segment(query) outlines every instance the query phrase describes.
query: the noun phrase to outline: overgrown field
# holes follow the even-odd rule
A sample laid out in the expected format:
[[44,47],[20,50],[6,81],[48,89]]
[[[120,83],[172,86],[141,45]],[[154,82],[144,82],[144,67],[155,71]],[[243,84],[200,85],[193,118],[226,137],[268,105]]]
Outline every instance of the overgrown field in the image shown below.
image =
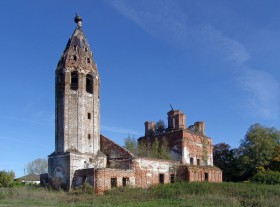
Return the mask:
[[102,196],[93,194],[89,189],[70,192],[48,190],[43,188],[26,187],[6,188],[0,188],[0,207],[5,206],[70,206],[77,207],[102,206],[106,207],[117,206],[176,206],[192,207],[219,206],[226,206],[237,207],[241,206],[260,207],[280,207],[280,185],[266,185],[246,183],[175,183],[173,184],[168,184],[146,189],[141,189],[121,188],[109,191]]

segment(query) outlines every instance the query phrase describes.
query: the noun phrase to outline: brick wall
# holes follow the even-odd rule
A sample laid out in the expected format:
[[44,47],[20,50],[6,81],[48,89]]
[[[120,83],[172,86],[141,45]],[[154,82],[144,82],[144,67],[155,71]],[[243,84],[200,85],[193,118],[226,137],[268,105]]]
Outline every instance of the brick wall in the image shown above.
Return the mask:
[[[182,159],[183,164],[204,165],[208,165],[213,166],[213,154],[212,139],[211,139],[201,134],[196,134],[187,130],[184,130],[183,134],[182,149],[183,158]],[[191,158],[193,159],[193,163],[191,163]]]
[[219,168],[213,167],[208,166],[210,167],[204,166],[206,167],[200,167],[190,166],[187,168],[188,172],[188,180],[191,182],[197,181],[198,182],[208,181],[209,182],[222,182],[222,172]]
[[101,194],[105,191],[110,189],[114,187],[120,187],[124,186],[129,187],[135,187],[135,175],[133,170],[122,170],[105,168],[103,169],[98,169],[96,172],[96,192],[100,194]]
[[138,158],[133,160],[133,168],[135,172],[135,180],[136,184],[135,184],[137,187],[146,188],[150,186],[156,185],[162,182],[163,183],[170,183],[171,179],[171,174],[175,174],[176,169],[180,162],[163,160],[151,158]]
[[132,165],[132,160],[135,156],[130,152],[124,148],[117,144],[111,140],[102,135],[100,137],[100,149],[107,157],[108,162],[107,163],[107,167],[111,168],[126,169],[131,169]]

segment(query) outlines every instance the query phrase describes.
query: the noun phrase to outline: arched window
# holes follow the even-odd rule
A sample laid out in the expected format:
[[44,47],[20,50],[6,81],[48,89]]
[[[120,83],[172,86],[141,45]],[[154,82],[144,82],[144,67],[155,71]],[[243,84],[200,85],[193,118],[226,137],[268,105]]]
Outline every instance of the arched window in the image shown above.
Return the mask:
[[93,93],[93,79],[92,75],[88,74],[86,77],[86,91],[91,94]]
[[71,90],[77,90],[78,88],[78,73],[76,71],[72,71],[74,72],[71,72]]
[[75,55],[73,55],[73,60],[76,61],[77,60],[77,56]]

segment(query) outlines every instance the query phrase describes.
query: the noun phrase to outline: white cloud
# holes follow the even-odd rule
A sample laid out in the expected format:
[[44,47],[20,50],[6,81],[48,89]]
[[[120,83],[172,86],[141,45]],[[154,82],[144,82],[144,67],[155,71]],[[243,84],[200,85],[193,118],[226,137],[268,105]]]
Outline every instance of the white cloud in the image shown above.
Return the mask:
[[279,97],[277,96],[279,93],[279,85],[275,78],[270,74],[264,71],[259,71],[250,69],[246,69],[248,70],[244,71],[239,79],[240,83],[243,87],[250,95],[247,101],[247,108],[250,112],[269,120],[274,120],[279,118]]
[[[247,106],[252,109],[251,112],[252,113],[266,119],[277,119],[279,115],[279,86],[275,78],[267,72],[250,69],[247,62],[250,58],[250,55],[245,46],[238,41],[226,35],[221,31],[208,24],[192,25],[188,23],[188,16],[182,10],[179,2],[165,0],[163,1],[143,1],[139,0],[135,5],[135,1],[117,0],[112,4],[115,9],[128,18],[136,23],[140,27],[147,32],[170,43],[180,47],[187,48],[194,46],[202,46],[203,49],[211,51],[218,56],[219,60],[223,60],[228,62],[237,66],[235,72],[236,78],[240,80],[241,85],[248,94]],[[240,68],[245,69],[245,71],[240,70]]]
[[106,131],[117,133],[124,134],[139,135],[140,133],[138,131],[129,129],[122,128],[111,126],[101,126],[101,130]]
[[119,0],[114,2],[112,6],[122,14],[133,21],[145,31],[153,35],[164,39],[173,44],[186,48],[193,44],[201,44],[205,48],[212,49],[216,53],[223,54],[225,60],[230,60],[240,64],[245,63],[250,58],[249,54],[241,43],[226,36],[219,30],[208,24],[193,25],[189,27],[188,16],[181,10],[180,5],[173,1],[158,1],[148,6],[139,0],[137,5],[129,3],[123,0]]
[[196,38],[196,42],[199,41],[203,41],[205,45],[208,45],[208,47],[211,47],[211,50],[219,55],[224,57],[223,59],[227,61],[230,61],[236,64],[245,64],[248,59],[249,61],[250,55],[242,44],[237,41],[226,36],[220,31],[216,29],[210,25],[201,25],[196,28],[192,31],[195,33]]

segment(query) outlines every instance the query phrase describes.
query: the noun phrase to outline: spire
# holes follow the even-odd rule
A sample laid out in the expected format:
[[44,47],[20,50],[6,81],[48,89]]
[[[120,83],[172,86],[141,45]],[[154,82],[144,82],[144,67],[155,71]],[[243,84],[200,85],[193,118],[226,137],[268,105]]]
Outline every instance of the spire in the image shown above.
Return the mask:
[[87,71],[93,71],[96,75],[98,74],[96,65],[94,61],[93,54],[91,50],[82,28],[82,18],[76,14],[74,21],[77,25],[77,26],[74,31],[67,44],[60,60],[58,64],[58,69],[62,69],[67,67],[70,68],[78,68],[83,69]]

